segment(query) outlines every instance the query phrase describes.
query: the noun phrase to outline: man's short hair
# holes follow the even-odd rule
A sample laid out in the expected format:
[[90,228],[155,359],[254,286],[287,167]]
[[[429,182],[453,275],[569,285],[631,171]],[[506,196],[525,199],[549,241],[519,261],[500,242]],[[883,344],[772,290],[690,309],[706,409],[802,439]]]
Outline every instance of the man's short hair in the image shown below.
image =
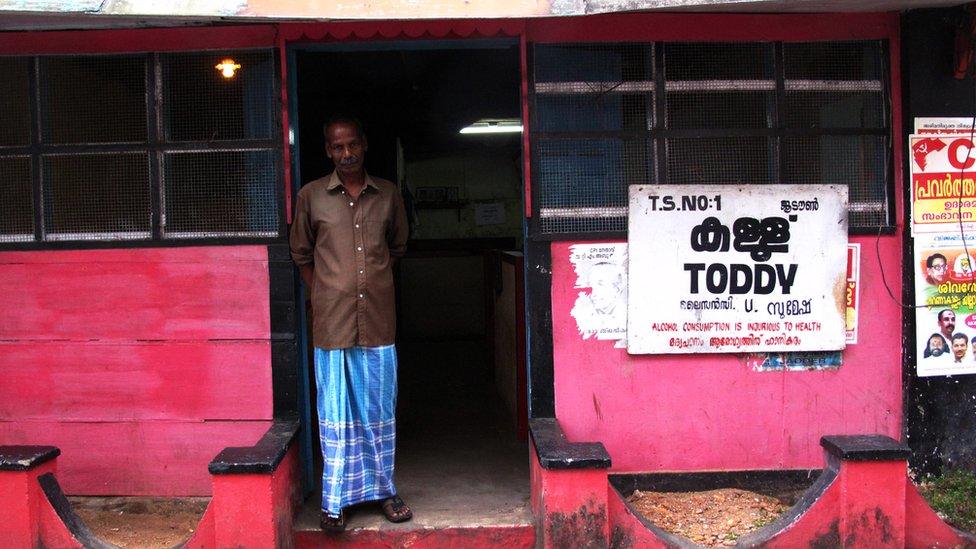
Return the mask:
[[337,113],[328,117],[323,125],[323,134],[328,140],[328,129],[332,126],[339,124],[345,124],[353,126],[355,129],[359,138],[363,139],[365,135],[362,123],[355,117],[351,115],[343,113]]
[[954,334],[952,338],[952,341],[961,340],[968,344],[969,340],[968,336],[965,334],[960,332],[955,334]]
[[939,312],[937,316],[937,320],[941,321],[942,319],[943,314],[946,312],[952,312],[952,309],[944,309],[940,311]]
[[926,268],[933,268],[934,259],[941,258],[944,263],[947,263],[947,259],[942,253],[936,253],[929,256],[926,260]]

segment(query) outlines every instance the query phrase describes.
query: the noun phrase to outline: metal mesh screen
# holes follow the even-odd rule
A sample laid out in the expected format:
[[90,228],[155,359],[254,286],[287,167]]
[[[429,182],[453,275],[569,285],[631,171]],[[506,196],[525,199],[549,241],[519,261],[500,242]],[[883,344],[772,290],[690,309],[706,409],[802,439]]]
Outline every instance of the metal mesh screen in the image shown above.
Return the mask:
[[167,236],[180,237],[231,236],[246,235],[276,235],[278,222],[276,193],[277,172],[274,150],[254,151],[231,151],[172,153],[166,154],[164,164],[165,211],[164,230]]
[[793,184],[832,184],[847,185],[849,190],[849,226],[876,227],[885,223],[888,204],[885,192],[888,151],[885,138],[880,136],[813,136],[809,137],[784,137],[786,168],[783,182]]
[[669,92],[667,94],[667,129],[717,129],[740,128],[764,128],[773,126],[774,96],[773,92],[730,92],[726,91],[704,92]]
[[548,233],[618,231],[626,229],[627,185],[647,182],[653,178],[653,144],[649,132],[653,128],[655,107],[654,50],[651,44],[600,44],[596,45],[540,45],[535,48],[534,92],[535,118],[532,128],[536,135],[534,153],[539,177],[541,230]]
[[533,129],[539,132],[587,132],[629,130],[649,130],[653,124],[653,97],[648,94],[594,93],[588,93],[581,95],[561,95],[553,94],[537,95],[536,104],[537,114],[537,124]]
[[82,154],[47,155],[41,159],[44,181],[44,206],[46,235],[49,240],[150,238],[151,216],[148,158],[145,153],[97,153]]
[[538,94],[540,84],[558,82],[597,82],[612,83],[653,81],[653,44],[579,44],[577,45],[539,45],[534,48],[534,78]]
[[0,96],[3,100],[0,104],[0,146],[24,146],[29,144],[31,140],[31,103],[29,95],[29,79],[31,75],[31,59],[22,57],[0,57],[0,72],[3,76],[0,80]]
[[763,184],[775,182],[776,177],[775,150],[775,140],[767,137],[739,137],[691,138],[671,138],[666,140],[668,182],[676,184]]
[[146,73],[146,58],[142,56],[73,56],[41,58],[40,66],[41,108],[43,124],[42,141],[48,144],[112,143],[147,142]]
[[783,44],[784,72],[787,81],[796,79],[827,80],[881,80],[884,66],[881,43],[876,41],[860,41],[856,42],[825,42],[787,43]]
[[664,43],[664,73],[668,81],[692,81],[705,80],[710,81],[733,80],[765,80],[772,81],[774,73],[774,62],[773,47],[772,43]]
[[12,156],[8,157],[0,157],[0,219],[0,242],[12,242],[33,240],[33,198],[31,180],[31,165],[29,156]]
[[791,128],[882,128],[887,125],[884,118],[883,97],[880,92],[790,92],[786,96],[786,125]]
[[[275,123],[274,58],[270,50],[255,51],[182,53],[161,56],[164,108],[164,123],[167,139],[171,141],[210,141],[269,138],[273,136]],[[241,66],[233,78],[224,78],[214,66],[229,58]]]
[[[883,42],[877,41],[795,43],[705,43],[541,45],[534,46],[534,166],[539,208],[539,232],[550,233],[621,231],[626,229],[626,185],[661,181],[677,184],[849,183],[851,228],[872,228],[888,223],[891,198],[885,195],[891,150],[886,144],[890,127]],[[654,67],[654,47],[658,48],[664,65]],[[664,114],[663,120],[655,120],[655,104]],[[655,162],[663,163],[663,172],[655,172]]]
[[547,232],[604,231],[626,229],[627,185],[649,181],[651,172],[650,140],[609,139],[571,139],[547,140],[538,144],[535,152],[539,162],[539,183],[542,199],[540,215]]

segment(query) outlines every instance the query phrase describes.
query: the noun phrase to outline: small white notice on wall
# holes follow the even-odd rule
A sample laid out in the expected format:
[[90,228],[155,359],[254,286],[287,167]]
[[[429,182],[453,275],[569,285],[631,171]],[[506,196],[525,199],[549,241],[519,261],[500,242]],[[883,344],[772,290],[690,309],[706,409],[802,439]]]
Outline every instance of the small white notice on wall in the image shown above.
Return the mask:
[[581,289],[571,312],[576,321],[578,329],[584,340],[593,337],[602,340],[620,340],[626,338],[627,308],[627,243],[599,243],[597,244],[578,244],[570,247],[570,260],[577,275],[575,287]]
[[479,226],[490,225],[497,225],[505,223],[505,205],[501,202],[493,203],[476,203],[474,207],[475,217],[475,224]]
[[764,185],[744,186],[722,185],[631,185],[630,190],[629,231],[628,350],[631,354],[746,352],[826,351],[844,349],[846,336],[847,188],[842,185]]

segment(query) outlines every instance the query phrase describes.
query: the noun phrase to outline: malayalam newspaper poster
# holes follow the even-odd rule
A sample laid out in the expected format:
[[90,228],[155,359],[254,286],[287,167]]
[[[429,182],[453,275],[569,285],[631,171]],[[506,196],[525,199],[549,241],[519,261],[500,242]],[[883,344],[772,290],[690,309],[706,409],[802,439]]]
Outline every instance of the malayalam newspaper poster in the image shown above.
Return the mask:
[[976,373],[976,274],[973,269],[976,261],[976,234],[966,235],[965,240],[959,233],[916,237],[914,243],[914,270],[916,305],[917,375],[921,377],[966,374]]
[[913,135],[908,139],[911,153],[912,235],[944,233],[961,230],[976,231],[976,183],[974,179],[976,159],[973,155],[974,144],[967,135]]
[[570,246],[570,261],[576,273],[575,287],[581,289],[571,311],[583,340],[593,338],[600,340],[622,340],[626,338],[627,298],[627,243],[597,243],[595,244],[579,244]]
[[856,243],[849,243],[847,250],[847,282],[845,299],[846,301],[846,344],[857,344],[858,326],[859,290],[860,268],[860,244]]
[[846,336],[847,188],[841,185],[766,185],[744,186],[722,185],[631,185],[630,190],[628,246],[629,261],[627,347],[631,354],[823,351],[844,349]]
[[974,128],[974,119],[963,117],[915,117],[914,133],[919,134],[968,134],[973,132]]

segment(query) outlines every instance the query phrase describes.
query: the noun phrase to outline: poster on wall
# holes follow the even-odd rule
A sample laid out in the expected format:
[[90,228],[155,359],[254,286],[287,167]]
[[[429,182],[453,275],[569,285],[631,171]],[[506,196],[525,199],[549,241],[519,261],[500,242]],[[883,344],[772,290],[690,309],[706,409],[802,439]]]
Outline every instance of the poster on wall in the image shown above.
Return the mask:
[[860,268],[860,244],[856,243],[849,243],[847,250],[847,285],[845,294],[846,306],[846,336],[845,340],[847,344],[857,344],[858,326],[859,290]]
[[597,243],[595,244],[578,244],[570,247],[570,260],[576,274],[575,287],[580,290],[571,312],[583,339],[614,340],[622,340],[626,338],[627,298],[627,243]]
[[915,117],[914,133],[919,134],[968,134],[973,132],[974,128],[974,119],[963,117]]
[[908,139],[911,153],[912,209],[912,235],[929,234],[942,234],[963,231],[976,231],[976,159],[972,155],[974,145],[968,136],[954,135],[913,135]]
[[627,348],[633,354],[823,351],[844,349],[846,336],[847,188],[841,185],[768,185],[746,186],[718,185],[631,185],[630,190],[628,244],[629,262]]
[[916,308],[917,375],[921,377],[966,374],[976,373],[976,274],[976,234],[966,235],[965,241],[960,234],[920,235],[914,240],[914,269]]

